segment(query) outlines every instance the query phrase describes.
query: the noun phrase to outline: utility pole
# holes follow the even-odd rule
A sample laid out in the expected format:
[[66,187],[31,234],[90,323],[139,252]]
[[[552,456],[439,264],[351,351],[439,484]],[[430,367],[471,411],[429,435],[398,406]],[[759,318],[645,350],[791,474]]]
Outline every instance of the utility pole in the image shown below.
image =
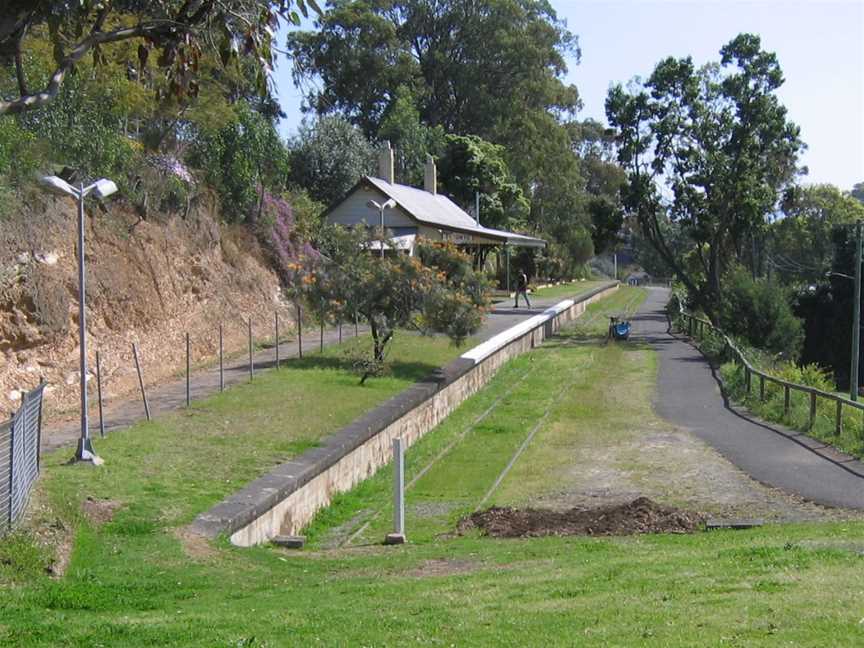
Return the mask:
[[850,398],[854,401],[858,401],[859,373],[860,333],[861,289],[862,243],[862,221],[857,221],[855,235],[855,281],[853,310],[852,352],[850,378]]

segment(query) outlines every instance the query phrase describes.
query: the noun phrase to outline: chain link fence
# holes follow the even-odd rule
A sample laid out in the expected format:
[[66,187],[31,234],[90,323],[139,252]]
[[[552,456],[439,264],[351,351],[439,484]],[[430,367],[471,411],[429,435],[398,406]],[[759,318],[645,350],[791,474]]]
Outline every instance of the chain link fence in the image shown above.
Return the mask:
[[9,421],[0,424],[0,535],[9,531],[22,515],[26,507],[32,487],[38,476],[40,468],[40,458],[39,454],[41,435],[43,390],[46,384],[40,384],[37,388],[25,394],[20,408]]

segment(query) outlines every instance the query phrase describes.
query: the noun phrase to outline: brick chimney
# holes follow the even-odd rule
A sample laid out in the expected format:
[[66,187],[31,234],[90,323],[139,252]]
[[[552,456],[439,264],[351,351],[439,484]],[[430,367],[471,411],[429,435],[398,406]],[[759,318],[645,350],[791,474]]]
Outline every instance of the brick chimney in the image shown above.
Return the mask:
[[427,154],[427,157],[425,165],[424,182],[424,187],[425,191],[434,195],[437,194],[437,171],[434,159],[431,155]]
[[381,150],[379,153],[379,177],[390,184],[394,184],[394,152],[390,145],[390,141],[385,141]]

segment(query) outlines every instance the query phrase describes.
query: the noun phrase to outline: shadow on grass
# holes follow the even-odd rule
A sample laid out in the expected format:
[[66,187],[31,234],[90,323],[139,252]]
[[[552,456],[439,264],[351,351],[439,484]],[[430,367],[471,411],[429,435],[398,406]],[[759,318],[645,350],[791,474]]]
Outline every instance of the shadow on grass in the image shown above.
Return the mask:
[[[280,361],[280,367],[285,368],[305,370],[330,370],[343,371],[358,375],[358,380],[362,372],[355,366],[358,359],[347,356],[337,356],[321,355],[317,353],[301,358],[291,358]],[[384,376],[412,382],[420,381],[439,369],[437,365],[421,362],[408,362],[396,360],[386,363]],[[275,360],[256,364],[256,369],[274,369],[276,365]]]

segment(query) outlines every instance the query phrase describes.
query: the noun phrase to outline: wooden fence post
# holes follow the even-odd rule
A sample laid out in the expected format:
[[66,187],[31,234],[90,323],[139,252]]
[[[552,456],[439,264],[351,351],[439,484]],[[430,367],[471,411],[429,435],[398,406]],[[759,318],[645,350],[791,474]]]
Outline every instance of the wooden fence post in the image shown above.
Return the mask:
[[764,401],[765,399],[765,376],[760,374],[759,379],[760,377],[760,401]]
[[105,438],[105,429],[103,411],[102,379],[101,376],[101,358],[100,353],[97,349],[96,354],[96,365],[97,387],[98,407],[99,417],[100,437]]
[[810,391],[810,402],[809,423],[809,427],[808,429],[812,430],[815,424],[816,412],[816,395],[815,391]]
[[132,344],[133,355],[137,373],[140,391],[141,391],[145,412],[146,420],[151,422],[151,415],[143,379],[142,371],[138,354],[137,343]]
[[248,344],[249,364],[248,362],[249,378],[251,382],[254,378],[253,346],[253,337],[251,315],[248,320]]
[[302,337],[302,310],[298,303],[296,310],[297,317],[298,351],[298,356],[301,360],[303,358]]
[[835,436],[840,436],[842,432],[842,401],[838,399],[836,402],[836,415],[835,432]]
[[279,346],[279,314],[277,309],[275,312],[275,353],[276,369],[279,370],[280,361]]
[[219,328],[219,380],[220,392],[224,391],[224,358],[223,329],[223,325],[220,321]]
[[790,410],[790,403],[791,397],[789,384],[784,385],[784,416],[788,417]]
[[191,353],[190,334],[187,332],[185,336],[186,356],[186,380],[185,384],[186,400],[186,406],[188,409],[191,405],[191,389],[190,385],[191,375]]

